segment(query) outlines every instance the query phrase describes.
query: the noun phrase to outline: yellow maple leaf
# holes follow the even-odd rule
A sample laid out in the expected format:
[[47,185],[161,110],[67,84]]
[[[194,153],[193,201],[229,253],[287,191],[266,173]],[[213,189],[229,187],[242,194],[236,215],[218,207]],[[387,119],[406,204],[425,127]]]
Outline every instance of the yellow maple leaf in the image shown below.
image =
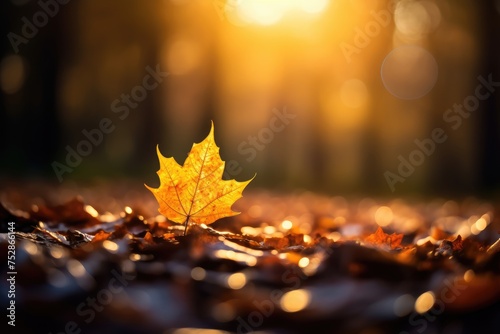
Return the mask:
[[242,192],[252,179],[243,182],[222,179],[225,163],[220,157],[219,148],[214,141],[214,126],[212,122],[210,133],[201,143],[194,143],[183,166],[179,165],[173,157],[167,158],[163,156],[157,145],[157,154],[159,159],[160,167],[157,173],[160,179],[160,188],[152,188],[145,185],[155,196],[160,206],[159,212],[172,221],[185,224],[184,236],[186,233],[189,222],[208,225],[221,218],[236,215],[240,212],[234,212],[231,208],[235,201],[242,197]]

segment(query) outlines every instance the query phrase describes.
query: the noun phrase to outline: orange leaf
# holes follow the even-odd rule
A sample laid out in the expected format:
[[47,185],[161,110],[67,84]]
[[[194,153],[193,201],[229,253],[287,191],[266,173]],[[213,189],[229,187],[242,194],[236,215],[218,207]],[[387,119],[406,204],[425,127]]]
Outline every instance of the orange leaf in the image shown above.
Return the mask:
[[107,240],[111,233],[106,232],[102,230],[98,231],[100,232],[97,232],[92,240],[93,243],[98,243],[96,242]]
[[154,240],[152,235],[149,231],[147,232],[146,233],[144,237],[144,241],[149,244],[154,244]]
[[372,234],[366,237],[364,240],[366,243],[370,243],[376,245],[388,245],[392,249],[399,247],[403,238],[403,234],[398,234],[394,233],[390,235],[385,233],[382,229],[381,227],[378,227],[375,233]]
[[459,234],[456,239],[452,241],[452,247],[453,251],[462,251],[463,249],[463,243],[461,235]]
[[233,180],[222,180],[225,162],[220,159],[219,149],[214,140],[214,128],[213,123],[209,134],[202,142],[193,144],[192,148],[183,166],[179,165],[173,157],[167,158],[163,156],[157,146],[157,152],[160,164],[160,168],[157,173],[160,179],[160,187],[155,189],[145,185],[155,196],[160,206],[159,211],[171,221],[185,224],[185,235],[189,222],[208,225],[223,217],[238,215],[231,208],[235,201],[242,197],[242,192],[251,180],[240,182]]

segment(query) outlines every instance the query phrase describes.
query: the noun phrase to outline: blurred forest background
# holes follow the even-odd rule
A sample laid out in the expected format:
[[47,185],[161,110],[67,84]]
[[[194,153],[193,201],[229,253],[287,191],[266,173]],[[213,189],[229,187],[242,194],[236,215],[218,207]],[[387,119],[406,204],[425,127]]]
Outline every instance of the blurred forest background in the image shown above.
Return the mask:
[[[446,111],[475,93],[479,76],[500,82],[500,1],[460,0],[287,0],[145,0],[3,0],[0,4],[0,140],[1,156],[0,179],[7,181],[41,178],[58,183],[52,162],[64,164],[68,145],[74,149],[85,137],[81,131],[98,128],[102,119],[109,118],[114,126],[81,162],[63,177],[63,183],[96,179],[136,179],[138,183],[159,184],[155,173],[158,168],[155,146],[159,143],[162,153],[183,162],[193,143],[204,139],[210,128],[210,120],[214,120],[216,140],[224,160],[233,161],[232,177],[242,181],[257,173],[253,186],[287,189],[303,188],[330,193],[390,195],[425,194],[431,196],[499,196],[500,91],[490,94],[455,130],[442,118]],[[443,128],[447,137],[403,183],[397,183],[393,194],[383,174],[387,171],[397,173],[400,155],[407,159],[416,146],[414,141],[429,138],[434,128]],[[168,73],[153,90],[140,90],[148,68]],[[126,111],[116,112],[123,94],[145,92],[147,96]],[[274,119],[279,112],[294,115],[284,127]],[[258,138],[254,147],[249,136]]]

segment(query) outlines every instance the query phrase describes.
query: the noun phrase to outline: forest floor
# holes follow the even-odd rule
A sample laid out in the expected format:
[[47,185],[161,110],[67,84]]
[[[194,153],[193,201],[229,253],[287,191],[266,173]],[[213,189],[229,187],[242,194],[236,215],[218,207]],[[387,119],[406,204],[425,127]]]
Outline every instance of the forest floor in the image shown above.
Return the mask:
[[40,183],[8,185],[0,191],[0,248],[4,258],[1,269],[11,280],[0,281],[2,306],[15,304],[15,312],[7,311],[6,324],[14,318],[15,332],[30,333],[203,333],[247,332],[276,333],[400,333],[492,333],[500,327],[500,205],[471,198],[460,201],[442,199],[414,202],[397,199],[383,201],[367,198],[349,199],[339,196],[326,196],[304,191],[286,194],[262,190],[247,190],[233,207],[240,215],[223,219],[209,226],[191,224],[185,236],[183,226],[171,222],[157,212],[158,204],[149,191],[138,184],[119,183],[111,187],[106,183],[83,187],[67,184],[55,187]]

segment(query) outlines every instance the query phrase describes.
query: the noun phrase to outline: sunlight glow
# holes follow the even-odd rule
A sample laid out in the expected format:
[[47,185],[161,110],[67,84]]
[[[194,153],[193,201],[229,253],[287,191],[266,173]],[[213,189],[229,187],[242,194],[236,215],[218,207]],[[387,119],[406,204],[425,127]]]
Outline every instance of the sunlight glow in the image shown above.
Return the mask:
[[238,20],[243,23],[254,24],[266,26],[272,25],[277,23],[290,12],[297,11],[309,14],[319,14],[325,10],[329,4],[329,0],[298,0],[294,1],[280,0],[242,0],[230,5],[226,5],[226,14],[231,14],[234,10]]
[[297,0],[297,6],[307,13],[315,14],[320,13],[327,7],[329,1],[327,0]]
[[167,65],[169,72],[175,75],[184,75],[189,73],[196,69],[201,63],[203,58],[202,51],[201,47],[195,41],[185,38],[179,38],[174,41],[166,51],[167,53]]
[[278,22],[282,17],[284,13],[285,5],[283,1],[275,0],[271,1],[261,0],[243,0],[239,2],[237,9],[239,18],[243,21],[249,23],[254,23],[262,25],[271,25]]
[[368,90],[364,82],[358,79],[351,79],[344,82],[341,87],[340,94],[341,99],[343,103],[347,106],[351,108],[358,108],[366,104],[368,97]]

